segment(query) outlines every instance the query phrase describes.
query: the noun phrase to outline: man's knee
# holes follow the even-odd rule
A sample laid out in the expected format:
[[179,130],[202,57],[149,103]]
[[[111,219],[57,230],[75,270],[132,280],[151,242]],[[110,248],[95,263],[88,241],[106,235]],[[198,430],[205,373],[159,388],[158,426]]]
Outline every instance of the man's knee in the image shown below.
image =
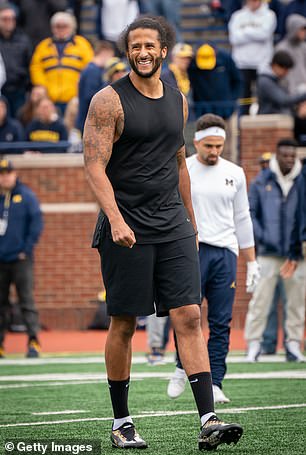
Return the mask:
[[191,331],[199,329],[201,326],[201,318],[200,309],[199,305],[188,305],[171,310],[170,313],[172,324],[177,334],[181,333],[185,334]]
[[110,330],[113,334],[116,333],[116,335],[120,336],[120,338],[128,340],[128,339],[132,338],[135,332],[136,328],[136,317],[130,316],[112,316],[111,319]]

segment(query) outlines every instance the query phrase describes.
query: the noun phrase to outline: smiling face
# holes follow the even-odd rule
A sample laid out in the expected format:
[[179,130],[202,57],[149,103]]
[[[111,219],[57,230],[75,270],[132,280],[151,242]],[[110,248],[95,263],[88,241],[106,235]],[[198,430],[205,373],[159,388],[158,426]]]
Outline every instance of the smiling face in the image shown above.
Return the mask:
[[167,54],[167,47],[161,48],[161,45],[158,31],[153,29],[145,28],[141,28],[130,31],[128,38],[128,43],[127,58],[132,69],[139,77],[146,78],[152,77],[161,67],[162,62]]
[[211,166],[216,165],[218,162],[219,157],[223,151],[224,145],[225,140],[221,137],[217,136],[209,136],[204,138],[199,141],[194,140],[194,145],[197,151],[199,161],[203,164]]

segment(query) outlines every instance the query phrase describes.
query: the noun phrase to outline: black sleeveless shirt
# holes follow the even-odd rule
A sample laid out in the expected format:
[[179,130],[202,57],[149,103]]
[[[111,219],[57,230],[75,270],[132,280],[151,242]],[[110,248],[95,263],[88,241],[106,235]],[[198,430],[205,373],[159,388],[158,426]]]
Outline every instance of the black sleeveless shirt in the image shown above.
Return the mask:
[[128,75],[112,84],[112,88],[118,93],[124,113],[124,127],[120,138],[114,143],[111,157],[107,166],[106,172],[114,190],[116,202],[125,221],[135,233],[137,243],[157,243],[170,241],[194,235],[194,229],[188,217],[178,189],[179,180],[177,158],[177,152],[184,145],[183,128],[184,124],[182,95],[178,90],[163,83],[163,97],[156,99],[149,98],[143,95],[134,87]]

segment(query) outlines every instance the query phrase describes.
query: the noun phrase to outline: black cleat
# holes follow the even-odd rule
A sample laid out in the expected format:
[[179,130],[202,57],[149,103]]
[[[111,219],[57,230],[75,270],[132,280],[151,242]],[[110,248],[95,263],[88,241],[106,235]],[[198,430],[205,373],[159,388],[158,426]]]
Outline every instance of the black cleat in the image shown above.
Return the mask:
[[129,422],[125,422],[122,426],[115,430],[112,430],[111,435],[112,446],[117,448],[126,449],[132,448],[143,449],[147,448],[146,442],[141,438],[137,432],[133,423]]
[[202,427],[199,436],[198,440],[199,446],[199,450],[214,450],[221,444],[227,443],[225,444],[237,443],[241,437],[243,432],[243,428],[238,424],[234,423],[228,424],[219,420],[217,416],[212,416]]

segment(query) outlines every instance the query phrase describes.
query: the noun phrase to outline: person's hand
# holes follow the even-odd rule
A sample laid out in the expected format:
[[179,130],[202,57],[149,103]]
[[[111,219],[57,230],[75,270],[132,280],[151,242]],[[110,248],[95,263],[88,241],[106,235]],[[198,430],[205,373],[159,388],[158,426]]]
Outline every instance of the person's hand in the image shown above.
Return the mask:
[[291,278],[297,268],[298,262],[294,260],[287,259],[281,267],[280,270],[280,274],[283,279]]
[[130,227],[125,223],[123,219],[122,220],[114,222],[111,224],[111,228],[112,238],[114,242],[115,243],[120,246],[131,248],[132,248],[135,243],[136,243],[136,239],[134,233]]
[[259,265],[256,260],[251,262],[247,262],[247,269],[246,288],[246,292],[249,293],[253,293],[257,285],[260,278],[260,269]]

